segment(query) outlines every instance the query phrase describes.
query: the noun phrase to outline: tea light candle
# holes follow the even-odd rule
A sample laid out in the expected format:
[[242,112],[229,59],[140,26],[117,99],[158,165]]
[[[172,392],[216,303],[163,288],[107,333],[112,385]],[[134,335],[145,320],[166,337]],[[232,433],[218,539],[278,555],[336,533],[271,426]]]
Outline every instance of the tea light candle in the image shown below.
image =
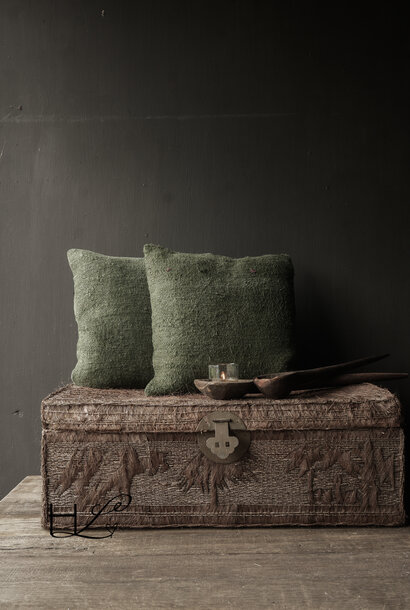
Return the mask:
[[219,364],[215,364],[209,365],[209,379],[212,381],[237,381],[239,377],[238,365],[234,363],[221,363]]

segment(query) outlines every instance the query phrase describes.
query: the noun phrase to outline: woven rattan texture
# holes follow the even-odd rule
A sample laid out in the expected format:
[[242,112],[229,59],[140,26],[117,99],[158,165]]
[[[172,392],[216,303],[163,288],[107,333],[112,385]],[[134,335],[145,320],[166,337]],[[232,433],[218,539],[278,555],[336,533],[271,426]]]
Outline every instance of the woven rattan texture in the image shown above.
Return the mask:
[[148,397],[140,390],[101,390],[67,385],[43,400],[42,408],[42,422],[45,429],[69,429],[141,432],[193,432],[201,418],[209,412],[220,409],[233,411],[241,417],[249,430],[274,429],[278,430],[327,429],[374,427],[395,427],[400,425],[401,409],[399,400],[387,390],[370,384],[297,393],[287,399],[275,400],[254,396],[228,402],[214,400],[199,394],[175,396]]
[[[400,406],[396,398],[386,390],[366,384],[362,386],[299,395],[283,401],[249,398],[228,403],[197,396],[149,398],[136,391],[100,391],[68,386],[43,401],[43,526],[48,524],[47,507],[51,501],[58,511],[69,512],[77,502],[80,524],[88,522],[93,505],[103,505],[118,493],[130,494],[133,500],[124,512],[101,515],[94,525],[117,524],[124,527],[296,525],[398,525],[404,522],[403,497],[403,433],[400,427]],[[194,430],[201,416],[222,407],[237,412],[252,431],[249,453],[239,461],[230,465],[210,463],[199,451]]]

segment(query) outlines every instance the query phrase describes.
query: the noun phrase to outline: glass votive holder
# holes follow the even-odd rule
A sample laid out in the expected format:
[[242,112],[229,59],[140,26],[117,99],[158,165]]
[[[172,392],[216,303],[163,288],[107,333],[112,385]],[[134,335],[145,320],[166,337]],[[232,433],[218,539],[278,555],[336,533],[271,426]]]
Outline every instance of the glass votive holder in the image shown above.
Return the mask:
[[239,374],[238,365],[234,363],[221,363],[217,364],[213,364],[209,365],[209,379],[212,381],[237,381],[239,378]]

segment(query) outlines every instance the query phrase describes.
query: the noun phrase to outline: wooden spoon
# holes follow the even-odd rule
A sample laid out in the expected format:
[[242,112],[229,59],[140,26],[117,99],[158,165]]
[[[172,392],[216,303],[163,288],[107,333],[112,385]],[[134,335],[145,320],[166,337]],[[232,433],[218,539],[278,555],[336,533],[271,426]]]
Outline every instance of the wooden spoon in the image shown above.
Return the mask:
[[380,360],[388,356],[388,353],[380,356],[372,356],[334,365],[312,369],[296,371],[269,374],[260,376],[254,379],[254,383],[265,396],[272,398],[283,398],[289,395],[291,391],[331,386],[336,386],[375,381],[382,381],[394,379],[399,379],[407,377],[407,373],[348,373],[351,369]]

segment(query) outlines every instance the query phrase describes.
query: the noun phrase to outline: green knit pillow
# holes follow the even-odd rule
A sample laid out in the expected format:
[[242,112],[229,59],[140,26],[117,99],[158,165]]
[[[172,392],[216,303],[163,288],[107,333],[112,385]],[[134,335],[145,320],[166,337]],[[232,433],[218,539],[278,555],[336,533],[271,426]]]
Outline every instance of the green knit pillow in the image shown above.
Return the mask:
[[241,378],[252,378],[259,374],[286,370],[294,354],[294,313],[293,268],[290,257],[285,254],[236,259],[210,254],[194,254],[178,253],[151,244],[144,247],[145,262],[152,307],[152,333],[154,350],[153,363],[155,375],[146,388],[146,395],[158,395],[193,391],[193,378],[206,378],[208,374],[208,364],[222,362],[238,362]]
[[151,308],[143,258],[112,257],[80,249],[70,249],[67,254],[74,281],[74,311],[78,327],[77,364],[72,373],[72,380],[76,385],[104,388],[143,388],[153,376],[152,360]]

